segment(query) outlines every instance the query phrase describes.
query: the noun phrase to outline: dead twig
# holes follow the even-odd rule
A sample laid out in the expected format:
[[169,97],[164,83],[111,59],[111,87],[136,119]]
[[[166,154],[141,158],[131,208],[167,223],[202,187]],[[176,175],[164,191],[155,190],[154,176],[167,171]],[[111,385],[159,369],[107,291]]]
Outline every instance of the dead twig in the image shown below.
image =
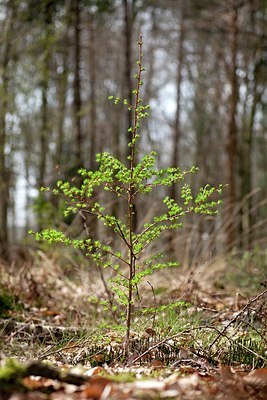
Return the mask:
[[209,351],[219,339],[221,336],[225,336],[224,333],[226,332],[230,325],[232,325],[250,306],[253,303],[263,296],[263,295],[267,293],[267,288],[264,290],[255,297],[249,301],[247,303],[229,322],[224,328],[223,330],[219,332],[219,334],[213,341],[209,347]]

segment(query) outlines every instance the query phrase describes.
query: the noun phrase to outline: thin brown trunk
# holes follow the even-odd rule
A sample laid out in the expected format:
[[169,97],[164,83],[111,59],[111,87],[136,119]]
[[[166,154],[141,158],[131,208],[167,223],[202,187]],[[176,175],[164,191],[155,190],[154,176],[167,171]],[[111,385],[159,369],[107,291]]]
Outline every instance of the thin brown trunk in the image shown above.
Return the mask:
[[59,77],[58,88],[58,113],[57,130],[56,147],[54,163],[55,168],[59,167],[60,169],[62,166],[62,154],[64,138],[64,120],[66,104],[67,88],[67,79],[68,75],[67,66],[67,53],[63,55],[63,69],[62,73]]
[[[52,27],[52,16],[50,8],[48,4],[45,10],[45,19],[44,23],[45,35],[45,39],[44,58],[43,58],[41,74],[42,74],[41,84],[41,122],[39,152],[40,150],[39,174],[37,184],[39,189],[47,184],[46,178],[47,170],[47,166],[48,148],[50,132],[49,120],[48,99],[48,95],[50,72],[51,40],[51,36],[53,32]],[[38,221],[39,229],[42,229],[44,221],[43,216],[43,209],[42,204],[45,200],[44,192],[40,192],[39,197],[41,202],[41,206],[39,209]]]
[[7,48],[6,48],[4,60],[2,66],[3,73],[2,74],[1,106],[0,119],[0,255],[5,255],[7,250],[8,242],[8,223],[7,219],[8,213],[9,191],[9,185],[8,172],[6,164],[5,147],[7,138],[6,129],[6,116],[8,103],[7,99],[8,95],[8,78],[7,71],[8,61],[9,57]]
[[234,209],[236,201],[236,185],[237,163],[237,157],[238,149],[236,115],[238,100],[238,80],[236,72],[237,68],[237,48],[238,26],[238,8],[233,5],[232,7],[231,32],[230,52],[231,57],[229,82],[230,80],[231,93],[229,99],[230,110],[229,111],[229,118],[227,143],[228,165],[229,199],[229,219],[227,237],[227,243],[230,250],[233,246],[235,238]]
[[[26,211],[30,210],[31,203],[30,186],[30,164],[26,156],[24,159],[25,179],[26,183],[25,188],[25,197],[26,201],[25,208]],[[30,225],[30,217],[29,212],[26,212],[25,219],[24,233],[25,237],[29,234],[28,233]],[[25,150],[25,155],[26,155],[28,151],[26,147]]]
[[[146,58],[147,60],[146,76],[145,83],[146,84],[145,89],[145,103],[149,105],[151,100],[154,94],[155,95],[154,91],[153,82],[156,70],[155,59],[155,54],[157,42],[158,26],[158,16],[155,9],[152,9],[151,16],[151,24],[152,24],[150,33],[151,39],[150,48],[148,49]],[[148,140],[153,147],[154,145],[153,141],[149,127],[149,119],[145,118],[142,122],[142,130],[147,132]]]
[[[125,80],[127,89],[127,99],[132,106],[133,98],[133,86],[131,77],[131,73],[132,69],[131,66],[132,44],[133,15],[133,3],[128,0],[123,0],[124,10],[124,18],[125,40]],[[127,138],[127,142],[126,153],[127,157],[131,157],[131,147],[128,147],[128,143],[132,142],[132,133],[128,129],[128,128],[132,127],[133,121],[132,114],[132,110],[127,109],[127,132],[128,132]],[[137,208],[135,204],[132,204],[133,210],[133,229],[135,232],[137,225]]]
[[40,158],[39,171],[38,186],[41,187],[45,185],[45,180],[47,165],[47,157],[49,138],[49,126],[48,103],[48,94],[50,71],[51,41],[51,35],[53,34],[52,21],[52,10],[50,4],[48,3],[45,8],[44,20],[45,38],[45,42],[44,55],[42,67],[41,94],[42,101],[41,112],[41,121],[40,144]]
[[[172,143],[171,166],[177,167],[179,162],[179,151],[181,136],[181,93],[182,73],[184,54],[184,50],[183,46],[185,31],[183,15],[183,7],[182,5],[179,20],[179,37],[178,46],[177,61],[176,92],[176,106],[175,119],[173,129]],[[176,235],[174,231],[170,231],[170,235],[168,245],[168,252],[172,253],[175,252],[175,241]],[[177,184],[173,184],[170,188],[169,193],[170,197],[177,200]]]
[[240,164],[239,172],[241,185],[240,188],[240,201],[247,199],[242,208],[241,209],[241,219],[240,234],[242,239],[241,244],[248,249],[251,249],[253,240],[252,233],[252,229],[253,220],[251,211],[252,205],[252,196],[250,195],[253,189],[252,184],[252,163],[253,141],[254,124],[257,106],[261,100],[264,89],[258,91],[257,84],[257,70],[261,63],[255,65],[254,74],[254,79],[252,91],[253,101],[250,112],[248,122],[247,124],[246,115],[244,119],[245,120],[242,132],[242,139],[239,166]]
[[[96,82],[96,70],[95,47],[95,38],[94,15],[89,13],[88,27],[89,33],[88,59],[89,71],[90,88],[89,103],[89,118],[90,116],[89,125],[89,145],[90,143],[89,154],[90,157],[89,162],[89,169],[94,170],[97,168],[96,161],[96,152],[97,154],[96,145]],[[90,220],[90,237],[96,240],[98,225],[98,220],[96,216],[92,216]],[[97,189],[95,195],[95,201],[98,196]],[[108,290],[107,292],[108,296],[109,294]]]
[[[53,166],[54,180],[57,181],[67,171],[64,171],[65,167],[66,160],[63,156],[64,132],[64,122],[66,107],[66,103],[68,78],[68,74],[67,59],[68,55],[65,51],[62,56],[63,56],[62,69],[63,67],[62,74],[58,75],[57,98],[58,105],[57,116],[56,147],[53,162]],[[53,209],[55,217],[57,217],[57,212],[60,200],[59,196],[52,195],[50,200],[54,207]]]
[[48,131],[49,131],[48,126],[48,98],[47,100],[48,92],[48,74],[49,64],[48,51],[44,61],[44,69],[42,85],[42,97],[41,118],[41,122],[42,120],[40,134],[41,134],[40,139],[40,158],[39,171],[38,188],[43,187],[45,184],[46,167],[47,163]]
[[[184,57],[184,43],[185,29],[184,22],[183,7],[181,7],[181,12],[179,20],[179,36],[178,49],[177,70],[177,74],[176,81],[177,79],[176,94],[176,109],[174,126],[173,130],[172,151],[171,160],[171,164],[173,167],[177,167],[179,162],[179,151],[181,136],[181,90],[182,76],[182,72]],[[170,196],[175,199],[177,198],[177,185],[173,184],[170,189]]]
[[96,167],[96,163],[95,159],[97,151],[96,148],[96,71],[95,48],[95,37],[94,18],[93,14],[89,14],[89,44],[88,55],[89,73],[90,85],[89,108],[90,123],[89,130],[90,152],[90,169],[94,170]]
[[[124,19],[125,41],[125,81],[127,89],[127,98],[130,104],[132,104],[133,96],[132,92],[133,88],[131,76],[131,69],[132,39],[132,27],[133,23],[132,19],[133,17],[130,11],[130,7],[129,0],[123,0],[124,10]],[[131,110],[127,110],[127,128],[132,127],[132,114]],[[131,142],[131,132],[128,132],[127,143]],[[131,154],[130,153],[130,149],[127,145],[127,155]]]
[[80,4],[79,0],[73,0],[74,26],[74,43],[75,51],[74,58],[75,56],[74,75],[74,97],[73,101],[74,119],[75,141],[75,163],[76,167],[82,166],[82,139],[81,116],[81,92],[80,69],[81,48],[80,41]]
[[[61,52],[62,60],[62,64],[61,66],[62,70],[61,74],[57,74],[58,80],[57,92],[58,112],[57,127],[56,148],[54,160],[54,169],[56,173],[55,179],[59,178],[57,177],[58,173],[66,162],[66,159],[62,157],[63,153],[64,135],[64,125],[66,109],[68,89],[69,63],[69,53],[68,48],[62,48],[62,54]],[[66,21],[66,40],[70,41],[69,32],[72,22],[72,14],[73,13],[69,12],[68,17]],[[67,6],[70,7],[70,12],[72,4],[71,3]]]
[[5,149],[7,141],[6,120],[6,115],[8,111],[8,104],[9,90],[8,92],[10,77],[8,71],[11,54],[12,39],[13,25],[15,17],[15,9],[11,1],[7,5],[6,12],[11,14],[6,18],[9,18],[7,31],[3,53],[3,57],[0,70],[1,74],[1,78],[0,109],[0,256],[6,256],[8,248],[8,219],[9,197],[9,184],[10,182],[8,170],[6,163],[6,158]]

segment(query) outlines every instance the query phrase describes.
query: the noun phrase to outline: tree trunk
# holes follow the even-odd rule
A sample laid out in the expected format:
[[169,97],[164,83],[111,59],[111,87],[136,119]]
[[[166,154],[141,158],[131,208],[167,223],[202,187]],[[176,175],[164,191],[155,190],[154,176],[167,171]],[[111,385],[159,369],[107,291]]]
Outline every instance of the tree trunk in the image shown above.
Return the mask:
[[[133,96],[132,92],[133,88],[131,76],[131,72],[132,70],[131,66],[132,44],[132,36],[133,16],[130,11],[130,7],[129,0],[123,0],[124,10],[124,19],[125,41],[125,73],[126,95],[128,100],[130,104],[132,104]],[[132,126],[132,111],[127,109],[127,129]],[[128,132],[127,140],[127,144],[131,141],[131,132]],[[126,154],[129,155],[131,150],[127,145]]]
[[[133,16],[133,4],[131,0],[123,0],[124,10],[124,19],[125,41],[125,80],[127,93],[126,96],[131,106],[133,102],[133,87],[131,75],[132,68],[131,67],[132,45]],[[131,147],[128,147],[128,143],[130,143],[132,139],[132,133],[127,129],[133,126],[132,110],[127,110],[127,125],[126,125],[128,136],[127,134],[126,155],[129,158],[131,154]],[[136,204],[133,203],[133,230],[135,231],[137,227],[137,209]]]
[[[176,106],[175,119],[173,127],[172,143],[171,166],[174,167],[178,167],[179,159],[179,151],[181,136],[181,97],[182,70],[183,66],[184,56],[184,47],[183,49],[185,31],[183,10],[183,6],[181,6],[180,14],[179,19],[179,33],[177,59],[176,92]],[[168,242],[168,252],[175,253],[176,234],[174,231],[170,231],[170,236]],[[177,201],[177,183],[170,186],[169,193],[170,197]]]
[[235,216],[236,194],[237,159],[238,153],[238,143],[237,132],[236,115],[238,99],[238,80],[236,72],[237,68],[237,48],[238,26],[238,9],[233,3],[231,13],[231,23],[230,30],[231,28],[230,55],[230,67],[229,65],[230,72],[229,81],[231,89],[231,93],[229,99],[230,110],[229,111],[229,118],[227,140],[226,148],[228,157],[228,163],[227,168],[228,172],[229,192],[228,203],[229,211],[229,216],[227,232],[227,242],[229,250],[233,248],[235,237]]
[[48,139],[49,130],[48,123],[48,93],[49,59],[49,51],[46,51],[43,68],[44,69],[43,74],[41,91],[42,93],[41,119],[40,142],[40,159],[39,170],[38,189],[45,186],[45,180],[47,161]]
[[[41,117],[40,142],[40,153],[39,174],[37,184],[39,189],[47,184],[46,178],[47,170],[47,165],[48,147],[50,136],[49,112],[48,107],[48,94],[50,74],[51,40],[51,36],[53,32],[52,25],[52,15],[50,7],[48,3],[45,9],[44,20],[45,38],[44,51],[44,55],[41,67]],[[45,197],[43,192],[40,192],[39,197],[40,201],[40,205],[38,219],[39,229],[43,229],[43,204],[45,201]]]
[[[68,54],[66,50],[62,55],[63,58],[61,68],[62,66],[62,72],[57,75],[57,103],[58,103],[56,124],[57,128],[56,133],[56,147],[53,160],[53,178],[55,182],[63,177],[66,172],[66,163],[67,161],[65,157],[63,157],[64,131],[64,123],[66,108],[66,103],[68,84]],[[60,201],[60,197],[52,195],[50,200],[53,205],[53,213],[55,218],[59,217],[58,216],[58,209]]]
[[73,0],[74,26],[74,40],[75,56],[74,75],[74,98],[73,102],[74,118],[75,144],[75,167],[79,167],[82,166],[82,138],[81,115],[81,91],[80,68],[81,49],[80,40],[80,0]]
[[89,124],[89,131],[90,153],[90,163],[89,168],[93,171],[96,167],[96,161],[95,159],[97,151],[96,148],[96,71],[95,48],[95,36],[94,19],[94,15],[90,13],[88,22],[89,34],[89,40],[88,57],[89,73],[90,85],[89,108],[89,115],[90,119]]
[[[96,70],[95,47],[95,34],[94,17],[93,13],[89,13],[88,24],[89,38],[88,55],[89,77],[90,84],[89,105],[89,156],[89,170],[96,170],[97,167],[96,158],[97,151],[96,146],[96,128],[97,130],[96,123]],[[97,238],[98,220],[96,216],[91,216],[90,221],[88,220],[87,226],[89,226],[90,237],[94,240]],[[98,201],[97,200],[98,196],[98,190],[96,189],[94,200]]]
[[[155,7],[151,13],[151,29],[149,33],[151,40],[150,46],[146,53],[147,66],[146,71],[145,88],[145,92],[144,96],[146,104],[150,104],[152,97],[155,96],[153,81],[156,74],[156,68],[155,57],[157,44],[158,26],[158,18]],[[142,122],[142,131],[147,131],[147,138],[151,147],[154,148],[154,142],[149,128],[150,126],[150,118],[145,118]]]
[[[181,9],[179,21],[179,35],[178,50],[177,71],[176,84],[177,82],[176,91],[176,109],[174,126],[173,130],[172,151],[171,160],[171,164],[173,167],[177,167],[179,162],[179,151],[181,136],[181,90],[182,76],[182,72],[184,57],[184,39],[185,33],[184,18],[183,7],[181,4]],[[170,188],[170,196],[176,200],[177,200],[177,184],[173,184]]]
[[2,71],[1,105],[0,118],[0,254],[1,256],[5,255],[7,250],[8,244],[8,217],[9,183],[9,177],[8,170],[6,164],[5,147],[7,139],[6,126],[6,117],[8,102],[8,76],[7,71],[9,58],[9,54],[8,45],[6,44],[5,52],[3,62],[1,67]]
[[57,129],[56,148],[54,162],[54,169],[61,168],[64,161],[62,158],[62,154],[64,139],[64,122],[66,105],[67,89],[68,77],[67,56],[68,56],[66,51],[63,55],[62,72],[58,77],[58,89],[57,93],[58,97],[58,110]]
[[1,75],[0,112],[0,256],[7,256],[9,238],[8,237],[8,219],[9,197],[9,183],[10,181],[8,168],[6,162],[6,158],[5,149],[7,141],[6,121],[6,117],[8,110],[9,84],[10,78],[8,70],[11,57],[12,39],[13,26],[15,17],[15,8],[11,1],[7,5],[6,10],[8,22],[7,21],[8,26],[6,30],[7,34],[4,42],[3,55],[0,71]]
[[256,63],[254,70],[254,77],[252,90],[250,94],[253,98],[253,100],[247,122],[246,114],[244,119],[245,121],[242,131],[240,158],[239,162],[240,192],[240,201],[243,201],[243,205],[241,209],[241,220],[240,229],[241,245],[248,250],[251,249],[253,240],[253,234],[252,230],[253,220],[251,211],[252,205],[252,198],[251,194],[253,189],[252,184],[252,164],[253,142],[253,135],[255,118],[257,106],[260,102],[263,94],[264,87],[260,90],[258,90],[257,73],[261,65],[261,59],[260,62]]

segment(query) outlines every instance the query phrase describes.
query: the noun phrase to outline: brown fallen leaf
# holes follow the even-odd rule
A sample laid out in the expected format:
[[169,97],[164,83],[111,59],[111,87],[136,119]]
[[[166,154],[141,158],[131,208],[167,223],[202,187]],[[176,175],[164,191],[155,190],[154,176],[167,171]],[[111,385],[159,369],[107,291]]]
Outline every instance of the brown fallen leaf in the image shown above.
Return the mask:
[[236,376],[236,374],[234,374],[234,373],[231,369],[231,367],[227,366],[220,366],[220,370],[222,379],[223,381],[227,381],[234,380]]
[[262,368],[264,369],[259,369],[251,371],[250,373],[243,377],[244,382],[251,387],[257,390],[263,391],[265,392],[267,396],[267,368]]
[[30,377],[24,377],[22,381],[25,387],[30,390],[40,390],[42,391],[50,389],[51,390],[58,390],[60,386],[61,388],[61,383],[52,379],[46,378],[37,377],[33,377],[29,376]]
[[102,366],[105,362],[105,358],[103,354],[97,354],[91,358],[91,365],[96,366]]
[[250,392],[246,386],[243,377],[237,374],[231,367],[227,366],[222,366],[220,367],[221,373],[221,379],[222,377],[221,387],[222,391],[228,400],[248,400],[252,397],[250,397]]
[[58,316],[60,313],[59,312],[55,310],[51,310],[44,308],[42,309],[40,309],[40,315],[44,317],[49,317]]
[[157,369],[164,368],[165,366],[165,365],[162,361],[155,359],[153,359],[150,364],[150,365],[153,369]]
[[113,380],[104,377],[98,376],[92,376],[92,377],[89,383],[87,383],[83,391],[83,395],[84,394],[86,398],[94,399],[95,400],[99,400],[104,390],[107,385],[112,384]]
[[186,375],[193,374],[197,372],[199,372],[193,367],[189,365],[190,366],[183,365],[181,366],[176,370],[182,375]]
[[156,335],[156,331],[152,328],[147,328],[145,332],[146,332],[148,336],[155,337]]

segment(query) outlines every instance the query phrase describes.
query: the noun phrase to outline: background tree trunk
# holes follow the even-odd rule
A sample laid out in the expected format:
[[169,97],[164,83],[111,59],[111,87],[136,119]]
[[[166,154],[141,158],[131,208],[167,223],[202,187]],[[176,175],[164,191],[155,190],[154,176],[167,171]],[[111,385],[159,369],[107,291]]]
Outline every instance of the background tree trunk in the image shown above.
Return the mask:
[[[177,54],[177,61],[176,84],[176,105],[175,118],[173,126],[172,138],[171,157],[171,167],[178,167],[180,159],[179,155],[181,140],[181,95],[182,73],[184,58],[184,39],[185,35],[184,14],[184,9],[182,5],[181,8],[179,18],[179,32]],[[177,232],[170,231],[170,235],[168,243],[168,252],[175,253],[176,247],[176,243]],[[177,183],[171,185],[169,192],[170,197],[177,201],[178,190]]]
[[239,200],[241,204],[240,213],[241,213],[240,220],[240,245],[248,250],[251,250],[253,242],[253,226],[252,203],[252,199],[253,183],[252,178],[253,168],[252,161],[254,142],[254,127],[257,108],[258,105],[261,101],[263,93],[263,88],[258,88],[258,73],[265,61],[261,59],[255,63],[253,74],[253,81],[248,84],[251,88],[247,87],[248,95],[253,98],[250,110],[245,107],[244,124],[241,136],[241,145],[239,161],[240,196]]
[[62,55],[63,59],[61,67],[62,67],[62,72],[58,75],[57,98],[58,103],[57,124],[56,149],[55,153],[54,164],[54,172],[58,169],[62,169],[63,157],[62,157],[64,138],[64,123],[66,107],[67,90],[68,76],[68,55],[66,51]]
[[[51,43],[51,37],[53,36],[52,17],[52,12],[51,3],[46,3],[44,11],[44,23],[43,27],[44,31],[43,58],[41,68],[41,80],[40,84],[41,92],[41,108],[40,112],[41,116],[40,141],[39,149],[40,153],[39,163],[39,174],[37,182],[37,186],[38,190],[47,184],[47,168],[49,144],[51,134],[51,130],[49,114],[48,94],[50,77],[50,60],[52,52]],[[43,205],[45,201],[45,196],[43,192],[40,192],[39,197],[40,204],[39,211],[39,219],[38,224],[40,229],[43,229],[44,209]]]
[[41,120],[42,120],[40,132],[40,160],[39,171],[38,188],[45,186],[45,181],[47,161],[49,127],[48,114],[48,91],[49,69],[49,51],[47,50],[45,54],[43,65],[43,76],[41,86],[41,96],[42,100],[41,113]]
[[[131,74],[132,70],[131,64],[132,50],[132,39],[133,19],[133,15],[131,7],[131,0],[123,0],[124,10],[124,32],[125,30],[124,37],[125,37],[124,41],[125,45],[124,49],[125,57],[125,75],[126,93],[126,97],[131,105],[133,100],[133,95],[132,93],[133,87]],[[127,123],[126,127],[127,129],[132,126],[132,111],[127,109],[127,116],[126,123]],[[126,148],[126,154],[129,155],[130,153],[130,149],[127,144],[131,141],[131,132],[128,132]]]
[[90,13],[88,19],[89,44],[88,49],[88,54],[89,76],[90,85],[89,106],[89,118],[90,116],[89,124],[89,138],[90,160],[89,169],[94,170],[96,167],[96,159],[95,161],[97,151],[96,146],[97,127],[96,120],[96,71],[95,48],[95,38],[94,17],[93,13]]
[[[88,46],[88,56],[89,78],[90,85],[89,102],[89,167],[90,170],[96,170],[97,166],[96,160],[97,148],[97,127],[96,98],[96,65],[95,42],[95,29],[94,14],[89,12],[88,19],[88,31],[89,35]],[[97,234],[98,224],[98,220],[96,216],[92,216],[88,222],[87,225],[89,228],[90,233],[90,237],[96,240]],[[95,200],[99,197],[96,189]]]
[[82,138],[81,115],[81,91],[80,68],[81,49],[80,40],[80,0],[73,0],[74,26],[74,47],[75,51],[74,60],[74,96],[73,101],[74,121],[75,143],[75,168],[81,167],[83,162],[82,157]]
[[16,12],[14,2],[12,5],[12,1],[9,1],[6,6],[7,20],[6,35],[4,45],[2,52],[2,61],[0,67],[1,86],[0,87],[0,256],[5,256],[7,255],[9,239],[8,230],[8,215],[9,201],[10,179],[10,174],[7,165],[6,153],[5,153],[7,141],[7,130],[6,119],[8,110],[9,98],[9,84],[10,80],[9,69],[9,64],[11,60],[13,26]]
[[[179,154],[181,138],[181,91],[182,77],[182,73],[184,58],[184,40],[185,36],[184,13],[183,6],[181,6],[180,14],[179,19],[179,32],[177,62],[176,92],[176,106],[175,119],[174,123],[172,141],[172,145],[171,166],[175,167],[179,166],[179,160],[180,162]],[[173,184],[170,188],[170,196],[176,200],[177,200],[177,184]]]
[[229,191],[228,203],[229,211],[229,218],[227,232],[227,242],[229,250],[234,246],[235,234],[235,220],[236,192],[237,161],[238,155],[238,142],[236,118],[238,99],[238,78],[236,73],[237,69],[237,49],[238,27],[238,6],[237,8],[233,2],[231,9],[230,41],[230,51],[229,80],[231,91],[229,99],[229,118],[226,149],[227,149],[228,163],[227,167],[228,171]]
[[[124,19],[125,41],[125,75],[126,93],[126,97],[131,105],[133,102],[133,95],[132,71],[131,62],[132,64],[132,33],[133,29],[134,9],[134,0],[123,0],[124,10]],[[127,112],[126,125],[127,136],[126,151],[126,156],[130,156],[131,152],[131,148],[127,145],[132,141],[132,133],[127,131],[133,125],[132,110],[128,110],[126,107]],[[138,221],[137,210],[137,206],[133,202],[133,229],[136,230]]]
[[5,54],[1,68],[2,70],[1,102],[0,121],[0,255],[5,255],[7,250],[8,242],[8,225],[7,221],[8,215],[9,185],[9,177],[8,170],[6,164],[5,148],[6,144],[7,137],[6,130],[6,121],[8,90],[8,77],[7,70],[8,66],[9,52],[8,45],[6,44]]

